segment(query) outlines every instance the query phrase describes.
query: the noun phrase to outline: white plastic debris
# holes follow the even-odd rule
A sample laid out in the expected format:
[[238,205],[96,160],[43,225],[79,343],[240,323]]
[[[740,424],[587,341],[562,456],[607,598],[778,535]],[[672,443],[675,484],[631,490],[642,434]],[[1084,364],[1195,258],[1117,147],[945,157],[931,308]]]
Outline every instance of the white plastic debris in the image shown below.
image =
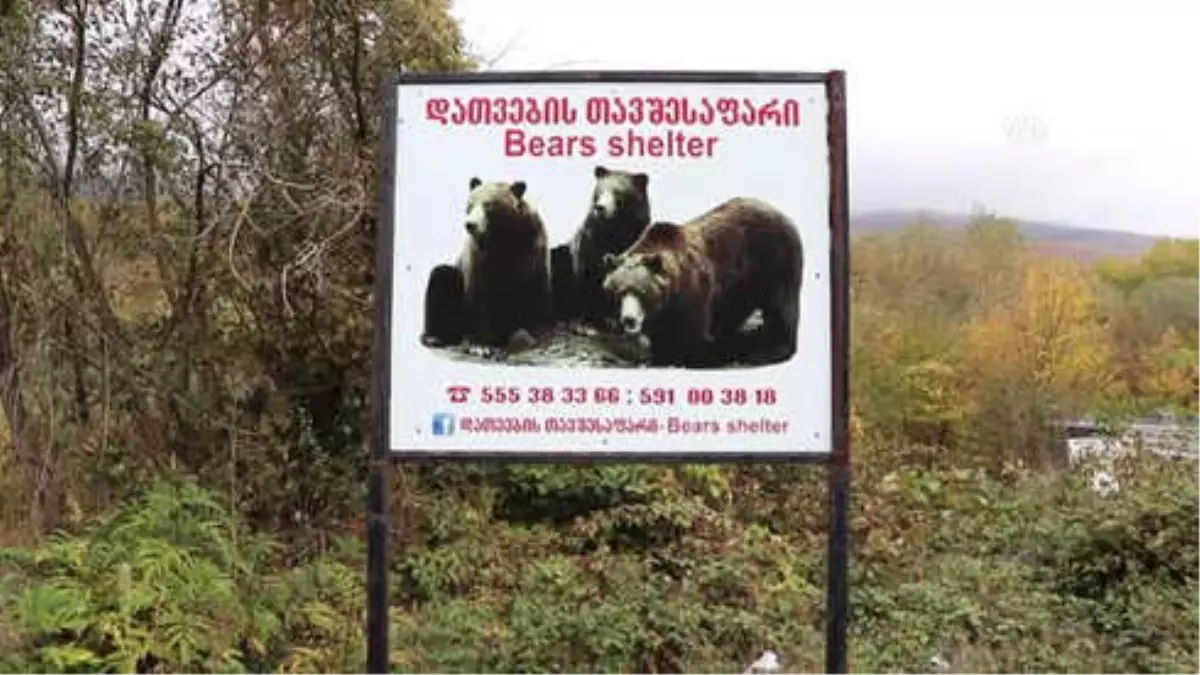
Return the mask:
[[1119,490],[1119,483],[1115,477],[1108,471],[1099,471],[1094,474],[1092,481],[1092,487],[1093,491],[1102,496],[1108,496]]
[[774,673],[779,671],[781,665],[778,654],[771,650],[766,650],[748,667],[745,673]]

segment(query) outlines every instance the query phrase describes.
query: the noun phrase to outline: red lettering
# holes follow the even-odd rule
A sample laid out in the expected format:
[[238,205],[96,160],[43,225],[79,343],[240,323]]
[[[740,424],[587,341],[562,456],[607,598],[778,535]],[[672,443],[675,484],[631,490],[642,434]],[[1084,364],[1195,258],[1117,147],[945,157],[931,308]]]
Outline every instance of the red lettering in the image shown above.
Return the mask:
[[505,133],[504,147],[506,157],[522,157],[526,156],[539,158],[546,157],[554,158],[561,157],[593,157],[596,152],[596,140],[589,136],[544,136],[528,134],[519,129],[507,129]]
[[616,404],[620,402],[620,390],[615,387],[596,388],[593,393],[593,398],[596,403],[605,404]]
[[674,403],[674,390],[667,388],[645,388],[640,391],[639,396],[639,400],[642,405],[670,405]]
[[451,105],[449,100],[441,98],[435,98],[426,101],[426,119],[432,121],[438,122],[445,126],[448,122],[447,116],[450,110]]
[[564,403],[571,404],[583,404],[587,402],[587,389],[583,387],[567,387],[562,390],[562,399]]
[[743,405],[748,401],[745,389],[723,389],[721,392],[721,397],[720,401],[721,405]]
[[[728,126],[799,126],[801,117],[800,102],[795,100],[773,98],[765,102],[729,96],[712,98],[654,97],[633,96],[628,98],[608,96],[588,97],[582,104],[582,112],[565,96],[539,98],[534,96],[486,97],[466,97],[434,98],[427,101],[425,107],[425,119],[436,124],[447,125],[570,125],[581,119],[592,125],[650,125],[667,127],[720,124]],[[673,143],[669,137],[657,141],[647,140],[648,144],[665,148]],[[587,156],[582,146],[574,155]],[[562,143],[570,144],[571,137],[563,137]],[[666,156],[700,156],[692,153]],[[656,156],[649,148],[644,156]],[[545,142],[550,145],[552,137],[547,137]],[[639,153],[624,153],[635,156]]]
[[[758,115],[759,105],[750,99],[723,98],[710,101],[706,96],[695,100],[676,97],[665,98],[636,96],[625,99],[618,97],[599,96],[588,98],[585,103],[585,119],[591,125],[601,125],[642,124],[674,126],[711,125],[721,114],[721,121],[728,125],[744,124],[753,125],[764,123]],[[774,105],[779,106],[776,98]]]
[[630,130],[621,135],[611,136],[608,140],[608,153],[612,158],[635,157],[647,157],[660,158],[665,157],[696,158],[713,157],[719,137],[713,136],[693,136],[680,131],[668,131],[658,134],[642,135]]
[[720,423],[714,420],[691,420],[674,417],[669,417],[667,423],[667,433],[672,434],[720,434]]
[[519,387],[484,387],[481,392],[481,399],[482,403],[489,404],[494,403],[499,404],[518,403],[521,399]]
[[734,420],[729,421],[726,426],[727,432],[733,434],[745,433],[754,434],[764,434],[781,435],[786,433],[791,422],[784,420],[764,419],[750,421],[742,419]]
[[508,129],[505,133],[505,156],[510,157],[519,157],[525,155],[524,132],[518,129]]

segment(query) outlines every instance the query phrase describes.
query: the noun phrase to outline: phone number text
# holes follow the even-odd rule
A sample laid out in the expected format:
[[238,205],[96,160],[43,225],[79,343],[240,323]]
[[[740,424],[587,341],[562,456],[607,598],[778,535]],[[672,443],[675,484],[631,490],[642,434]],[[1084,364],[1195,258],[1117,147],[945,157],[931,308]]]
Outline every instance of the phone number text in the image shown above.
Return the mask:
[[625,388],[613,386],[590,387],[580,386],[553,387],[547,386],[520,387],[516,386],[484,386],[452,385],[446,388],[447,401],[454,404],[507,405],[511,404],[598,405],[648,405],[668,406],[682,404],[693,406],[719,405],[724,406],[752,405],[757,406],[771,406],[777,404],[778,396],[775,388],[718,388],[692,387],[679,389],[664,387]]

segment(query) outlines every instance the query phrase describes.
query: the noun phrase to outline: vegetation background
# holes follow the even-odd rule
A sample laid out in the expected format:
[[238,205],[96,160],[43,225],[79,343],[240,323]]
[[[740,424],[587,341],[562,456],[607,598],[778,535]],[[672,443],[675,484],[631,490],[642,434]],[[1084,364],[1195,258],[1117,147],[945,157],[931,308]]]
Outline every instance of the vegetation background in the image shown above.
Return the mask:
[[[418,72],[476,68],[444,0],[340,0],[336,2],[133,0],[8,0],[0,4],[0,575],[0,669],[26,672],[360,671],[364,663],[364,476],[379,99],[382,75],[399,62]],[[1137,256],[1079,257],[1036,246],[1014,221],[980,213],[960,228],[911,225],[858,236],[853,243],[853,439],[851,666],[856,671],[1083,671],[1194,672],[1198,665],[1197,465],[1137,452],[1113,465],[1121,490],[1107,495],[1092,490],[1088,471],[1070,470],[1058,420],[1093,414],[1116,429],[1146,411],[1197,412],[1197,241],[1159,241]],[[788,671],[822,669],[826,498],[820,469],[758,466],[582,467],[459,465],[397,468],[391,472],[393,668],[397,671],[739,671],[765,647],[778,650]]]

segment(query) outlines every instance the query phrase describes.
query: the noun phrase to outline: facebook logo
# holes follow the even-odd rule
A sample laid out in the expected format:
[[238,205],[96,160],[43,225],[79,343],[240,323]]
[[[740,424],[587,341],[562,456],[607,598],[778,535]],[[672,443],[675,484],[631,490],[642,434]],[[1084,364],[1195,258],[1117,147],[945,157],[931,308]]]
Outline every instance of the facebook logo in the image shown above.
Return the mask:
[[454,434],[455,428],[455,416],[450,413],[434,413],[432,420],[432,433],[436,436],[449,436]]

